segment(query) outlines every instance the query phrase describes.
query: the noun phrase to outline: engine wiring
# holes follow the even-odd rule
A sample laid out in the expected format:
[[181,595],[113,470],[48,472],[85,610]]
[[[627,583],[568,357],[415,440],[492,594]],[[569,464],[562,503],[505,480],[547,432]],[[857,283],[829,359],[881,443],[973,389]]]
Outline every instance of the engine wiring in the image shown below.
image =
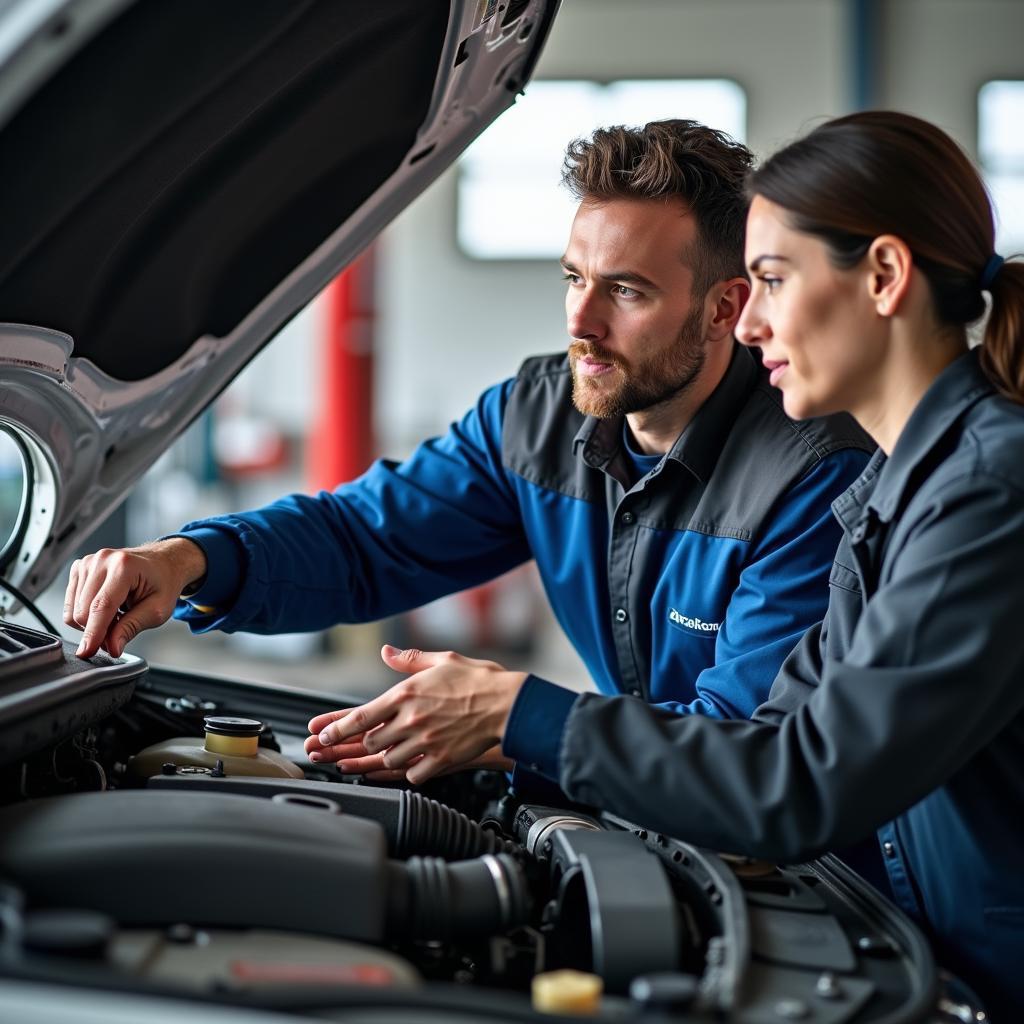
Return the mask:
[[[16,601],[26,608],[43,628],[47,632],[57,637],[61,636],[60,632],[35,604],[18,588],[2,577],[0,577],[0,587],[14,597]],[[0,617],[4,617],[1,613]]]

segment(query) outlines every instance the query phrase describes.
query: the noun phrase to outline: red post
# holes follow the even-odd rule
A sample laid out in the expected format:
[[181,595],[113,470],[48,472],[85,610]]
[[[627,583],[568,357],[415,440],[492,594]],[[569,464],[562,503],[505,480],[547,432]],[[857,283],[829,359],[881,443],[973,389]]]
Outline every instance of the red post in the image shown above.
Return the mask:
[[325,293],[325,313],[319,349],[320,353],[315,415],[306,446],[306,474],[310,491],[331,490],[340,483],[353,479],[367,468],[375,454],[373,430],[374,260],[372,247],[356,260],[329,285]]

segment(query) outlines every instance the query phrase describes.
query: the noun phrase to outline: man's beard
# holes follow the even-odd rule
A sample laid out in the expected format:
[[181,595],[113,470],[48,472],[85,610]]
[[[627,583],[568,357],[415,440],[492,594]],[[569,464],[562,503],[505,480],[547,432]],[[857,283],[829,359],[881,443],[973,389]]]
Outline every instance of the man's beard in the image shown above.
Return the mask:
[[[568,349],[573,377],[572,400],[577,409],[585,415],[606,419],[646,410],[667,402],[688,389],[699,375],[705,363],[706,353],[702,337],[703,303],[694,303],[674,343],[647,360],[639,362],[631,369],[617,356],[605,352],[589,342],[574,342]],[[577,372],[577,360],[588,356],[612,364],[612,370],[595,381]]]

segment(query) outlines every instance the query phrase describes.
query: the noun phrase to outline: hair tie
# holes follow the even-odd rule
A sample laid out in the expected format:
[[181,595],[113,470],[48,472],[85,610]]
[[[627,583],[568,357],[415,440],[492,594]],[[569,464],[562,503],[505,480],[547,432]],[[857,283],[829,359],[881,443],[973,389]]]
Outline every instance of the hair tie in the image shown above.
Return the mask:
[[1004,262],[1004,258],[997,253],[993,253],[988,260],[982,273],[980,281],[980,290],[989,290],[994,279],[998,273]]

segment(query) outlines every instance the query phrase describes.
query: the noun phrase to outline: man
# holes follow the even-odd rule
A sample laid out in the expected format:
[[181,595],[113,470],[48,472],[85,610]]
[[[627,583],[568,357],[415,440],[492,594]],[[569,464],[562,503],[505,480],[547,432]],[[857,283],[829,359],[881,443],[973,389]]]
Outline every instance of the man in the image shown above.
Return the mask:
[[[71,567],[65,621],[85,628],[79,654],[87,658],[103,644],[116,656],[140,630],[163,623],[173,612],[197,631],[246,629],[261,632],[317,629],[339,622],[379,619],[488,580],[533,557],[555,614],[604,695],[628,694],[682,713],[746,719],[765,697],[776,671],[803,631],[822,616],[839,532],[829,505],[865,465],[870,444],[848,418],[794,423],[787,419],[754,358],[734,342],[733,330],[750,289],[743,267],[744,181],[751,164],[751,153],[730,138],[689,121],[653,122],[642,129],[612,128],[573,143],[567,152],[564,181],[581,200],[562,265],[567,281],[568,354],[527,360],[516,377],[484,392],[476,406],[443,437],[423,444],[406,463],[378,462],[363,477],[331,494],[289,496],[265,509],[189,524],[180,535],[126,552],[101,552]],[[556,743],[559,730],[545,727],[562,716],[575,694],[546,683],[527,721],[505,722],[525,675],[451,654],[435,656],[384,648],[385,662],[415,676],[364,707],[313,719],[307,745],[312,760],[339,761],[342,769],[416,781],[465,762],[466,743],[474,741],[473,763],[512,767],[497,746],[481,756],[477,737],[462,730],[463,710],[482,701],[489,708],[486,732],[514,749],[517,729]],[[520,781],[528,781],[527,765],[516,766]]]

